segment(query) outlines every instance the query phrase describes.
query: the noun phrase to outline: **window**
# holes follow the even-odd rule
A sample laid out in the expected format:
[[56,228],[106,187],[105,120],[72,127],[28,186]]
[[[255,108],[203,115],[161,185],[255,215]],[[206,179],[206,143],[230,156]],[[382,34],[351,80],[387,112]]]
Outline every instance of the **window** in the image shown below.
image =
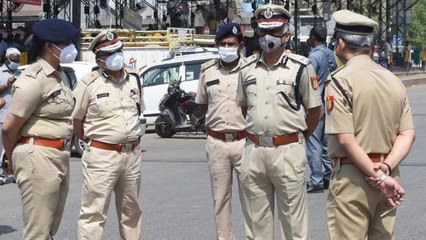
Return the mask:
[[71,89],[74,89],[75,86],[77,81],[77,78],[74,71],[71,67],[63,67],[63,70],[67,78],[67,80],[69,84]]
[[142,75],[143,83],[143,87],[149,86],[153,86],[163,84],[167,84],[171,81],[173,81],[178,80],[179,76],[179,64],[178,66],[172,65],[168,65],[170,66],[158,66],[148,70]]
[[186,81],[195,80],[199,79],[200,75],[200,71],[201,63],[191,63],[186,65],[186,70],[185,74],[186,78]]

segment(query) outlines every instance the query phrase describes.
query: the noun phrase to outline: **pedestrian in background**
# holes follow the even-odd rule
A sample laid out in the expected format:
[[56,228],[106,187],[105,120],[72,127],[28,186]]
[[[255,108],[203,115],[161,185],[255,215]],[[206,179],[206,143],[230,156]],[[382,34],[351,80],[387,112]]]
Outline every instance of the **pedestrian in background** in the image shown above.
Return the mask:
[[410,70],[411,68],[411,53],[412,47],[409,42],[410,41],[406,41],[404,48],[404,51],[403,51],[405,55],[406,70],[407,74]]
[[327,80],[325,93],[327,110],[326,121],[326,134],[328,134],[328,147],[329,155],[334,163],[334,168],[327,201],[327,223],[330,240],[351,239],[393,239],[393,230],[395,222],[396,208],[403,200],[404,191],[399,182],[399,164],[407,155],[414,141],[414,133],[412,115],[404,86],[400,80],[388,70],[373,62],[369,56],[370,36],[378,24],[367,17],[347,10],[341,10],[334,13],[332,17],[336,22],[336,54],[346,64],[334,72]]
[[239,24],[230,23],[221,27],[218,31],[215,38],[219,53],[219,59],[212,60],[202,65],[201,70],[201,75],[197,92],[196,101],[206,115],[207,138],[206,147],[206,154],[208,158],[215,214],[217,239],[222,240],[234,240],[232,222],[231,207],[232,193],[233,171],[237,174],[238,185],[240,196],[242,199],[239,179],[240,175],[242,154],[246,136],[244,129],[245,125],[245,121],[240,109],[236,103],[236,92],[238,80],[238,74],[244,58],[239,54],[243,47],[243,38]]
[[139,80],[124,69],[124,56],[122,50],[123,44],[118,38],[117,30],[107,29],[97,35],[88,48],[95,54],[98,68],[87,75],[78,83],[74,91],[76,102],[76,106],[72,115],[74,119],[74,132],[76,136],[85,141],[88,145],[82,156],[83,184],[81,196],[81,208],[78,220],[78,239],[95,240],[101,240],[112,192],[114,192],[121,239],[141,239],[142,212],[139,203],[139,197],[141,181],[141,151],[140,138],[142,134],[140,127],[139,116],[144,107],[141,98],[141,93]]
[[[327,138],[324,131],[325,122],[324,121],[325,116],[323,115],[312,135],[306,140],[307,156],[309,165],[311,170],[311,174],[307,186],[307,193],[317,192],[321,192],[325,189],[328,189],[330,179],[332,170],[332,166],[331,161],[328,156],[327,147]],[[330,73],[336,69],[337,65],[334,58],[333,52],[327,48],[326,43],[327,32],[325,28],[321,26],[315,26],[310,32],[308,43],[311,47],[311,50],[308,57],[318,77],[318,90],[321,94],[323,100],[324,96],[324,83]],[[322,105],[323,113],[325,113],[325,109],[324,100]]]
[[[4,120],[6,116],[9,111],[11,104],[11,89],[13,84],[16,80],[19,75],[20,75],[21,71],[18,67],[20,62],[20,51],[15,48],[7,48],[5,55],[6,61],[4,65],[0,67],[0,127],[2,127]],[[7,172],[7,167],[4,171],[0,168],[0,184],[5,183],[11,183],[15,181],[13,176]],[[3,147],[2,141],[0,136],[0,149],[1,153],[0,158],[0,166],[4,168],[7,164],[7,161]]]
[[72,134],[72,123],[71,115],[74,105],[72,94],[67,78],[59,63],[72,63],[78,53],[72,41],[76,36],[76,28],[69,22],[58,19],[46,19],[34,24],[32,28],[34,35],[33,42],[39,56],[38,61],[27,67],[14,84],[12,90],[12,102],[9,113],[3,123],[3,143],[6,154],[15,175],[17,184],[21,193],[23,208],[23,239],[34,240],[34,239],[49,240],[55,235],[60,224],[69,187],[69,171],[70,149]]
[[385,48],[387,53],[388,59],[388,65],[387,65],[389,70],[392,71],[393,59],[393,50],[392,41],[390,37],[388,37],[385,43]]
[[6,40],[6,37],[7,33],[0,33],[0,63],[1,65],[4,61],[3,59],[5,55],[6,50],[8,47],[8,46],[5,40]]
[[245,231],[246,239],[259,239],[270,240],[274,239],[274,233],[275,197],[277,204],[277,210],[280,227],[281,239],[309,239],[308,214],[306,192],[306,158],[305,139],[311,135],[322,115],[318,78],[308,58],[285,51],[286,42],[290,40],[289,23],[292,15],[280,5],[267,4],[254,11],[258,22],[259,42],[263,51],[261,55],[254,55],[248,58],[246,63],[241,67],[237,92],[237,102],[246,117],[246,128],[248,139],[244,148],[240,179],[243,191],[244,202],[242,206],[245,219],[250,231]]

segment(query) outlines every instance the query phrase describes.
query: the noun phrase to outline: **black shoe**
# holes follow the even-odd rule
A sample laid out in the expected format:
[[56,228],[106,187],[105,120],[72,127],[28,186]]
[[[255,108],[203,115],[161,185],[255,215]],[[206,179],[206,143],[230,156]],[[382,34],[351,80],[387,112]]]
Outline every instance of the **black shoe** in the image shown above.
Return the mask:
[[307,184],[307,192],[310,193],[319,193],[324,192],[324,187],[320,186],[313,186],[309,184]]

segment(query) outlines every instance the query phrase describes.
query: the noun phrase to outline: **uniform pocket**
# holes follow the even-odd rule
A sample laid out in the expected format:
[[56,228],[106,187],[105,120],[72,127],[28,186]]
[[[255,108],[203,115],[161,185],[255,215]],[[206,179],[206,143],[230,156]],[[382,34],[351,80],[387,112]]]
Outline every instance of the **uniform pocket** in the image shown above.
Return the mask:
[[212,85],[207,88],[207,91],[209,103],[215,103],[221,100],[222,91],[219,85]]
[[114,114],[118,109],[118,103],[109,98],[99,98],[95,100],[93,108],[93,111],[95,115],[101,118],[107,118],[113,116]]
[[59,117],[67,115],[69,115],[72,111],[74,105],[73,101],[70,96],[68,99],[67,96],[66,89],[64,89],[59,85],[52,90],[52,91],[47,98],[44,104],[45,106],[42,108],[46,108],[47,111],[51,117]]
[[292,86],[290,85],[279,85],[275,87],[275,97],[276,105],[283,107],[287,109],[292,105],[292,106],[296,106],[297,104],[295,97],[294,90]]

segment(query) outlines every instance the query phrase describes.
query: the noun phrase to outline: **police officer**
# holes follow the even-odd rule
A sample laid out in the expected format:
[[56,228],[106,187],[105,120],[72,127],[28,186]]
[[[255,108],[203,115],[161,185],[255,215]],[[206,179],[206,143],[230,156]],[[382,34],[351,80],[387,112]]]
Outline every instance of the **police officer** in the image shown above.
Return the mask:
[[214,204],[217,235],[217,239],[224,240],[234,240],[231,217],[232,178],[234,169],[238,178],[240,174],[241,158],[246,135],[244,129],[244,118],[239,107],[236,105],[236,94],[238,75],[243,58],[239,55],[243,46],[242,35],[239,24],[231,23],[221,27],[217,33],[215,38],[218,48],[220,59],[210,61],[202,65],[201,70],[201,75],[198,87],[198,93],[196,97],[196,101],[206,113],[206,124],[208,136],[206,146],[206,153],[209,163],[211,181]]
[[122,50],[123,43],[118,39],[117,30],[106,29],[97,35],[88,48],[96,55],[96,62],[99,67],[84,77],[78,84],[74,92],[76,101],[76,107],[72,115],[74,119],[74,133],[81,139],[87,142],[89,146],[85,149],[82,158],[84,183],[82,188],[80,213],[78,221],[78,239],[88,239],[92,240],[101,239],[104,225],[106,221],[108,208],[111,196],[114,191],[121,239],[139,239],[141,235],[142,212],[138,202],[141,180],[141,153],[140,138],[141,134],[139,117],[142,106],[139,83],[137,78],[124,70],[124,58]]
[[[332,16],[336,22],[335,37],[336,55],[346,64],[333,72],[327,80],[325,96],[327,109],[326,118],[326,132],[329,136],[328,149],[330,157],[334,162],[334,168],[329,190],[327,205],[327,222],[330,239],[393,239],[393,229],[395,221],[396,210],[395,206],[399,205],[403,199],[404,191],[398,183],[399,179],[399,164],[407,155],[414,140],[414,133],[412,115],[405,89],[401,81],[388,70],[373,62],[369,56],[371,35],[377,26],[376,22],[362,15],[346,10],[336,11]],[[369,177],[370,183],[365,180],[365,176]]]
[[[321,119],[312,135],[308,138],[306,142],[308,162],[311,170],[311,174],[307,186],[307,192],[310,193],[323,191],[323,189],[328,189],[330,179],[332,170],[332,165],[327,152],[327,138],[324,131],[324,115]],[[308,43],[312,48],[308,56],[315,71],[318,76],[318,89],[323,97],[324,89],[324,83],[331,71],[334,71],[337,67],[333,53],[330,49],[327,48],[326,43],[327,32],[325,28],[321,26],[316,26],[311,30]],[[324,112],[324,103],[322,106]],[[324,167],[324,173],[323,170],[323,165]]]
[[72,134],[72,122],[71,115],[74,105],[71,89],[66,76],[59,63],[69,63],[74,61],[77,51],[72,41],[76,35],[76,28],[69,22],[58,19],[46,19],[34,24],[32,28],[34,34],[33,44],[39,56],[38,60],[24,71],[14,84],[12,91],[12,105],[3,125],[3,142],[7,157],[12,161],[17,183],[21,192],[23,207],[23,218],[24,222],[23,239],[52,239],[59,227],[69,187],[69,164],[70,154],[69,150]]
[[320,93],[318,89],[317,76],[308,58],[285,52],[284,45],[290,39],[289,27],[290,13],[281,6],[268,4],[259,8],[254,12],[258,22],[259,40],[260,45],[263,50],[263,54],[247,58],[247,64],[241,66],[237,96],[237,102],[246,116],[246,128],[248,139],[245,145],[241,167],[241,182],[244,199],[243,209],[246,221],[250,230],[251,237],[246,233],[246,239],[274,239],[274,199],[276,198],[281,229],[281,239],[309,239],[308,218],[305,173],[307,163],[304,140],[313,132],[322,115]]

